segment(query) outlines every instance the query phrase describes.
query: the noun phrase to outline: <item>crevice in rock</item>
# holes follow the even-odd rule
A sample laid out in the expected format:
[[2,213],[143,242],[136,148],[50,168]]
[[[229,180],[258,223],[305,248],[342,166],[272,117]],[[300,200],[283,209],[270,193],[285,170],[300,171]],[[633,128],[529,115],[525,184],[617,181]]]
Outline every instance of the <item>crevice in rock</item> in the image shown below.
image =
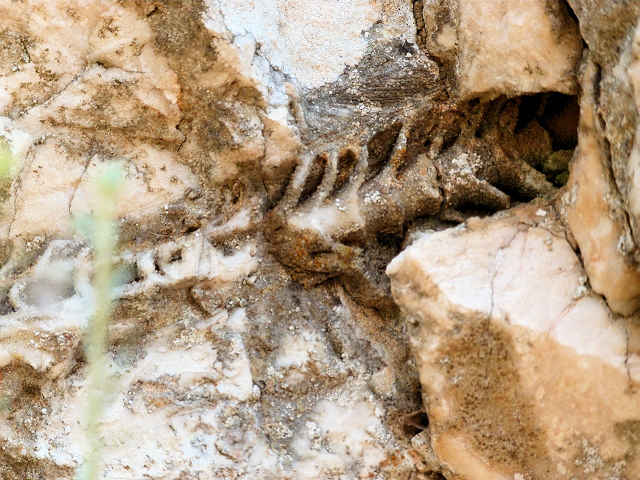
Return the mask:
[[426,44],[426,40],[427,34],[423,17],[423,12],[424,4],[423,0],[414,0],[413,5],[413,11],[414,19],[416,27],[417,35],[417,42],[420,47],[424,49]]
[[629,365],[630,349],[630,341],[631,333],[628,326],[624,329],[626,340],[626,347],[624,364],[628,379],[629,379],[629,387],[631,388],[633,384],[633,380],[630,369]]
[[403,415],[402,418],[403,429],[408,436],[412,437],[429,427],[429,420],[427,415],[423,408],[420,410]]
[[[611,148],[611,144],[605,133],[606,131],[606,122],[599,107],[596,111],[597,130],[601,137],[603,154],[601,161],[604,173],[610,190],[609,194],[611,198],[608,202],[612,218],[619,224],[623,232],[618,247],[621,252],[626,255],[632,256],[636,253],[638,249],[633,240],[632,236],[631,223],[628,212],[623,207],[625,204],[619,185],[613,170]],[[600,105],[600,86],[601,76],[597,80],[598,89],[595,96],[597,105]]]

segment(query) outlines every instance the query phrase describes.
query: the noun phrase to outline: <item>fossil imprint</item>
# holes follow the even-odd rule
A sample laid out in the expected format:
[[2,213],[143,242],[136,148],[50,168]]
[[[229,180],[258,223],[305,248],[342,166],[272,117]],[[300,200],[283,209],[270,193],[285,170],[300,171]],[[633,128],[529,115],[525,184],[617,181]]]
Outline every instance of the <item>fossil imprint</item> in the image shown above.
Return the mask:
[[[412,95],[401,97],[372,122],[354,112],[350,120],[358,126],[347,130],[338,128],[307,143],[281,199],[267,215],[266,235],[271,251],[281,263],[293,268],[295,278],[308,286],[337,277],[357,299],[366,305],[382,308],[390,305],[388,281],[383,272],[385,265],[397,252],[397,246],[385,245],[384,236],[402,234],[409,222],[419,217],[434,216],[442,221],[461,222],[470,214],[495,212],[509,207],[513,200],[524,201],[553,192],[555,188],[537,168],[554,150],[550,133],[540,125],[539,117],[521,111],[522,100],[501,97],[490,102],[473,101],[457,104],[433,88],[421,97],[408,87]],[[375,104],[375,97],[368,89],[381,75],[374,68],[373,80],[355,81],[357,88],[370,95],[352,95],[346,100],[334,94],[327,103],[333,107],[340,101],[357,105]],[[416,74],[399,67],[396,76],[406,75],[409,82],[415,82]],[[388,99],[388,91],[379,87],[375,93]],[[397,90],[398,79],[388,83]],[[354,96],[362,100],[360,104],[353,101]],[[526,114],[532,118],[522,122]]]

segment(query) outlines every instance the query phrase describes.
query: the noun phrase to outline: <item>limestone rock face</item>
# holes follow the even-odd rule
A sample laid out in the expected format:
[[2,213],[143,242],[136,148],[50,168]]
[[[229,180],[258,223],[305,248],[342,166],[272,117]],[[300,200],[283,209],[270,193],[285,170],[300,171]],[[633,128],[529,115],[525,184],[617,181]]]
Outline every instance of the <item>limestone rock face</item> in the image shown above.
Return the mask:
[[625,246],[630,242],[628,235],[628,221],[620,202],[614,200],[619,194],[611,173],[605,134],[597,111],[594,87],[596,67],[593,62],[585,63],[583,81],[583,95],[581,109],[581,124],[579,130],[579,145],[574,159],[567,193],[564,197],[568,225],[581,251],[585,269],[595,292],[604,295],[610,307],[616,312],[629,315],[640,307],[640,270],[636,262],[626,252]]
[[[568,206],[568,224],[584,257],[585,266],[594,290],[606,297],[612,309],[619,313],[630,314],[640,306],[640,271],[638,267],[639,224],[637,165],[638,84],[637,53],[637,20],[640,10],[635,2],[588,2],[569,2],[580,22],[580,28],[588,48],[585,56],[581,81],[583,95],[581,109],[580,145],[577,151],[569,192],[565,199]],[[592,184],[593,188],[587,191],[586,184]]]
[[575,74],[582,50],[582,42],[576,22],[571,18],[565,2],[535,2],[524,0],[479,1],[471,0],[459,0],[453,1],[427,0],[423,3],[424,37],[427,52],[450,65],[455,72],[454,76],[460,95],[470,98],[481,96],[515,95],[545,91],[554,91],[570,94],[576,94]]
[[455,229],[418,235],[413,244],[392,261],[386,272],[391,276],[394,295],[406,315],[428,410],[433,448],[451,479],[569,478],[632,478],[640,467],[631,433],[637,427],[640,398],[638,393],[640,352],[629,347],[640,341],[638,324],[616,320],[604,302],[588,290],[586,276],[550,205],[534,204],[483,220],[474,219]]
[[0,478],[73,478],[84,460],[87,400],[94,391],[87,381],[86,335],[96,307],[94,251],[83,230],[96,206],[95,176],[106,163],[117,163],[126,174],[115,207],[119,234],[113,289],[115,310],[110,323],[102,425],[101,473],[104,478],[389,479],[436,480],[466,478],[637,478],[638,410],[638,217],[638,6],[633,2],[586,1],[300,0],[87,1],[81,0],[0,2],[0,161],[11,151],[10,172],[0,180]]
[[[298,160],[304,116],[297,115],[306,90],[333,82],[377,44],[414,41],[413,14],[403,2],[344,2],[339,22],[334,5],[325,5],[320,25],[314,4],[306,2],[158,2],[60,2],[14,2],[1,4],[0,137],[13,153],[13,181],[2,186],[1,236],[0,417],[0,478],[73,478],[84,454],[86,400],[90,393],[86,378],[83,339],[94,310],[93,262],[90,242],[79,233],[79,220],[95,206],[94,174],[104,162],[118,162],[127,174],[116,207],[120,229],[115,313],[110,330],[109,376],[103,380],[107,408],[102,418],[102,478],[330,478],[374,475],[407,476],[423,463],[409,443],[424,421],[415,366],[409,354],[401,320],[361,306],[335,281],[305,290],[270,253],[262,222]],[[425,195],[437,197],[440,192],[430,179]],[[432,65],[423,55],[413,63],[424,70]]]

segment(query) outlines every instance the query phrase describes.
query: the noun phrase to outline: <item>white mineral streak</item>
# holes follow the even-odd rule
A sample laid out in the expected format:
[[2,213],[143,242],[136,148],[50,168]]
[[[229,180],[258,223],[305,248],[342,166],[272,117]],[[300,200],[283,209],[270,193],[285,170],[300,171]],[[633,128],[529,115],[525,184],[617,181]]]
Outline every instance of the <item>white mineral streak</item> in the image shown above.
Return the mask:
[[[387,267],[395,297],[412,325],[412,340],[427,404],[434,450],[454,479],[509,479],[518,474],[539,478],[590,478],[589,473],[637,472],[638,460],[630,457],[633,446],[615,432],[636,418],[640,403],[637,387],[640,377],[638,347],[640,331],[635,325],[614,319],[604,302],[588,290],[581,263],[554,219],[535,215],[540,206],[530,205],[486,220],[472,219],[458,228],[422,235]],[[566,472],[568,477],[542,474],[547,467]],[[584,457],[589,452],[596,465],[585,463]]]
[[[457,66],[462,94],[470,97],[487,94],[493,96],[508,92],[512,95],[545,91],[555,91],[570,94],[576,94],[575,72],[582,53],[582,42],[576,23],[569,19],[565,6],[558,2],[543,2],[527,0],[459,0],[458,14],[458,51]],[[442,33],[442,43],[451,44],[451,34]]]
[[[329,239],[333,233],[340,229],[347,230],[357,228],[365,223],[360,207],[358,203],[358,198],[356,189],[352,188],[338,196],[332,204],[310,209],[306,212],[301,212],[291,217],[291,223],[301,229],[308,229],[319,233]],[[359,181],[356,186],[360,185]]]
[[160,245],[151,250],[147,250],[136,253],[126,252],[122,255],[123,261],[136,270],[138,277],[135,281],[122,287],[121,295],[134,295],[158,286],[169,285],[187,281],[191,282],[204,281],[214,283],[224,283],[236,281],[243,276],[249,276],[258,266],[256,245],[248,242],[244,247],[231,255],[227,255],[215,248],[197,231],[192,235],[174,240]]

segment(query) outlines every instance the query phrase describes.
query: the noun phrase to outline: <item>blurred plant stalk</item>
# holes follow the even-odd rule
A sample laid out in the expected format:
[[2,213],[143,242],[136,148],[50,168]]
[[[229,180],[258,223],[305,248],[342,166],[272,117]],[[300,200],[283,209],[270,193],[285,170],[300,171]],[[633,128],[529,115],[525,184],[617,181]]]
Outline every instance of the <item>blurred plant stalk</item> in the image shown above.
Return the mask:
[[11,180],[11,173],[14,163],[14,159],[9,145],[3,137],[0,137],[0,185]]
[[84,459],[80,469],[79,480],[94,480],[99,478],[99,469],[103,444],[101,432],[101,422],[105,406],[105,397],[109,394],[105,390],[108,374],[108,359],[107,354],[109,325],[113,310],[114,259],[118,235],[115,220],[115,203],[123,185],[124,174],[118,163],[106,164],[94,179],[95,202],[91,225],[91,239],[93,248],[94,276],[93,280],[95,309],[90,322],[85,342],[85,349],[88,366],[87,378],[89,391],[86,415],[85,448]]
[[[0,137],[0,187],[12,181],[12,171],[15,161],[15,160],[8,142],[4,137]],[[4,414],[7,413],[12,402],[14,399],[3,390],[0,394],[0,414]]]

